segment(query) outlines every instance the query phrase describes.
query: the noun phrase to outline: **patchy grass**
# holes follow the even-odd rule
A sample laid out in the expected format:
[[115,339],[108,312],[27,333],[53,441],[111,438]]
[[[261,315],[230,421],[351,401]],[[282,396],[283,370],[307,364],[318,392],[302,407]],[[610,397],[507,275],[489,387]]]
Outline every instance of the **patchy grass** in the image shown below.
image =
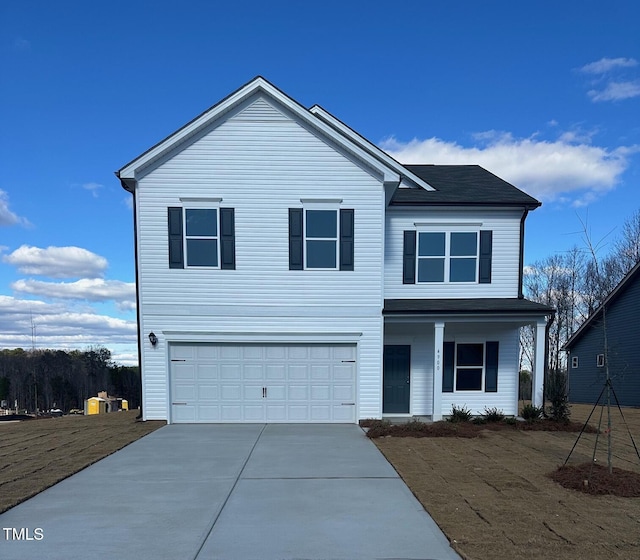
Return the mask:
[[99,415],[84,416],[79,415],[14,422],[0,421],[0,513],[28,499],[49,487],[109,455],[164,425],[164,421],[135,422],[138,410]]
[[[563,487],[550,478],[550,474],[563,464],[578,436],[562,423],[551,424],[541,420],[530,424],[520,421],[517,428],[489,424],[475,426],[483,437],[466,438],[458,437],[380,437],[373,440],[443,531],[463,558],[478,560],[546,560],[553,557],[568,560],[600,560],[604,558],[619,560],[637,559],[640,548],[640,500],[607,494],[590,495]],[[640,477],[640,462],[617,412],[614,416],[614,466]],[[579,465],[590,461],[595,449],[597,464],[606,461],[606,444],[601,434],[596,448],[596,433],[586,433],[579,440],[570,462]],[[625,409],[624,414],[636,442],[640,441],[640,409]],[[577,428],[581,427],[592,407],[572,405],[572,417]],[[590,432],[597,432],[597,423],[593,421]]]

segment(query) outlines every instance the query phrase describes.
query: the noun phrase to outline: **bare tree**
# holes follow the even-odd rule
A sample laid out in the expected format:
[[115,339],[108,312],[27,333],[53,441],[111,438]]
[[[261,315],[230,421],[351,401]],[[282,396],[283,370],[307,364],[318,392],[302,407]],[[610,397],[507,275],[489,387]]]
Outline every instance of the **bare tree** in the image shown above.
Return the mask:
[[614,243],[614,254],[622,271],[622,275],[626,274],[636,263],[640,262],[640,208],[633,215],[623,223],[621,237]]

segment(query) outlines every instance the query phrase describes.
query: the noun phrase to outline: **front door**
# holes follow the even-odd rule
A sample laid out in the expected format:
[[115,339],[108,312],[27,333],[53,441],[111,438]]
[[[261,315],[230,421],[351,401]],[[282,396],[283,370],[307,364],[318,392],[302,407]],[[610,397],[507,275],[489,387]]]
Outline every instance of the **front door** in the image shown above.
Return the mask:
[[383,413],[388,414],[398,413],[403,414],[409,413],[410,399],[410,357],[411,345],[385,345],[383,357]]

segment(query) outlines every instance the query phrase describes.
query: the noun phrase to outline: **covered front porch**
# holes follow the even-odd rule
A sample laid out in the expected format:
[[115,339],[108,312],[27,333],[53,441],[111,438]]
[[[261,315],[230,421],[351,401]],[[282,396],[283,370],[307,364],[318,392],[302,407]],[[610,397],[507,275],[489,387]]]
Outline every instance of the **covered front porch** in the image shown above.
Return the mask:
[[472,299],[426,300],[395,299],[384,301],[383,417],[428,417],[436,421],[450,414],[453,406],[468,408],[474,415],[482,414],[486,408],[497,408],[507,415],[518,415],[519,355],[519,328],[533,324],[535,333],[532,371],[532,401],[535,406],[542,406],[547,332],[547,325],[554,312],[549,307],[522,299]]

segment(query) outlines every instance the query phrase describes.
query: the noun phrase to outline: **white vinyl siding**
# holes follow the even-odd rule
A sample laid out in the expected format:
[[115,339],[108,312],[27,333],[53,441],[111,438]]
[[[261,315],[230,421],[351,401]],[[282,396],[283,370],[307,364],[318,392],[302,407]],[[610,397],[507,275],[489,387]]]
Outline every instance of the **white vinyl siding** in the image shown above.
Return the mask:
[[[487,298],[504,297],[513,298],[518,296],[519,280],[519,248],[521,212],[512,209],[506,210],[478,209],[412,208],[389,207],[386,214],[385,241],[385,298]],[[442,231],[447,232],[488,230],[493,232],[492,249],[492,268],[491,283],[419,282],[412,284],[403,284],[403,231]]]
[[[217,305],[325,306],[329,300],[333,305],[380,305],[383,261],[384,192],[380,181],[350,159],[263,100],[259,99],[238,114],[233,115],[139,179],[137,195],[139,234],[138,244],[142,305],[168,302],[182,306]],[[179,198],[185,198],[216,197],[221,199],[220,206],[235,208],[236,271],[210,270],[167,269],[167,207],[179,205]],[[354,209],[355,267],[348,274],[337,270],[308,270],[303,274],[289,270],[288,209],[301,206],[301,199],[342,199],[341,207]]]
[[[153,163],[139,178],[136,196],[138,231],[138,257],[144,380],[143,392],[145,419],[166,419],[168,411],[168,376],[167,333],[193,333],[199,341],[216,342],[219,333],[253,334],[257,342],[264,342],[275,332],[283,343],[292,343],[306,333],[319,334],[318,344],[334,333],[358,333],[351,342],[357,345],[358,418],[375,417],[381,414],[382,317],[384,192],[380,177],[291,118],[288,112],[271,100],[256,96],[184,144],[167,158]],[[220,207],[234,208],[236,270],[168,268],[167,208],[180,205],[180,199],[218,198]],[[301,207],[301,199],[341,201],[340,207],[354,209],[355,270],[289,270],[289,237],[288,208]],[[145,336],[152,331],[159,335],[159,344],[152,349]]]

